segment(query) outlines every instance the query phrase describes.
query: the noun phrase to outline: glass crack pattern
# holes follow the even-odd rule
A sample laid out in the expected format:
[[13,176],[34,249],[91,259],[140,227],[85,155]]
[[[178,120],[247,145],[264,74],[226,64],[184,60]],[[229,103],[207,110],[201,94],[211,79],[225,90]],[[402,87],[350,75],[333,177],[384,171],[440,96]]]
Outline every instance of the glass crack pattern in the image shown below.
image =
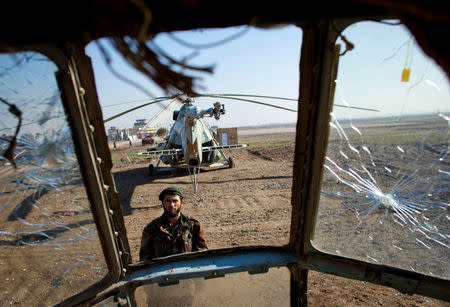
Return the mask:
[[0,300],[6,304],[25,304],[39,301],[45,305],[55,304],[76,293],[104,277],[107,271],[80,171],[72,140],[71,131],[67,122],[54,75],[56,66],[44,56],[36,53],[28,52],[14,55],[1,55],[0,60],[0,96],[5,101],[16,106],[21,112],[22,121],[13,151],[13,162],[3,156],[14,140],[14,133],[19,122],[18,118],[8,111],[8,105],[1,104],[0,128],[1,132],[0,143],[0,254],[0,275],[8,280],[1,285]]
[[[439,69],[431,69],[429,60],[422,60],[416,55],[417,67],[411,70],[418,72],[416,80],[390,91],[389,87],[394,82],[389,75],[383,80],[382,73],[389,70],[388,66],[396,62],[389,54],[394,48],[380,49],[380,56],[385,55],[389,60],[370,66],[372,58],[366,57],[364,63],[374,69],[360,76],[367,98],[382,113],[379,117],[365,114],[361,117],[349,111],[331,114],[329,143],[324,165],[324,177],[313,245],[320,249],[331,253],[379,264],[387,265],[448,279],[450,278],[449,248],[450,172],[449,150],[450,122],[450,105],[448,81]],[[352,69],[344,69],[337,81],[337,97],[340,103],[350,105],[347,97],[352,94],[348,91],[349,80],[344,73],[351,74]],[[366,26],[362,23],[348,29],[355,37],[358,30]],[[349,52],[347,61],[355,61]],[[348,62],[341,58],[340,67]],[[397,107],[399,113],[389,113]],[[425,62],[423,70],[418,65]],[[404,97],[395,92],[403,91]],[[378,76],[370,79],[369,74]],[[377,100],[372,99],[371,95],[376,96]]]

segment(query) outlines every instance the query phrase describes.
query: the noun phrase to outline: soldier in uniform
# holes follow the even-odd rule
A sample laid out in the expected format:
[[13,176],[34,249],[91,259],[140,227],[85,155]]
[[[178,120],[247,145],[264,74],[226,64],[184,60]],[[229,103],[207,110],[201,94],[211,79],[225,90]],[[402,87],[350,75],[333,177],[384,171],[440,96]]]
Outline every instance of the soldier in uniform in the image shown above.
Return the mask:
[[184,203],[182,191],[176,187],[168,187],[159,194],[159,200],[161,201],[164,212],[161,217],[157,218],[151,222],[144,228],[141,241],[140,252],[140,261],[151,259],[157,257],[162,257],[170,255],[203,250],[208,249],[205,240],[203,230],[199,222],[195,219],[184,216],[181,212],[181,208]]

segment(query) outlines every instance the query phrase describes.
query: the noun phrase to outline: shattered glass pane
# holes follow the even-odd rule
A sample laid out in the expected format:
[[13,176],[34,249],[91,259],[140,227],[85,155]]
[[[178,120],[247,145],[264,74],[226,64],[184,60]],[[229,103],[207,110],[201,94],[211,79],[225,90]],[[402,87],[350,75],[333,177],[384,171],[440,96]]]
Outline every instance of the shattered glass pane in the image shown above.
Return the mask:
[[[449,85],[447,77],[433,61],[425,56],[405,27],[369,22],[352,25],[342,34],[355,45],[355,49],[340,57],[338,76],[336,82],[335,104],[330,124],[330,134],[324,168],[324,176],[313,245],[320,250],[373,263],[388,265],[446,279],[450,279],[449,227],[450,171],[449,146],[450,108]],[[378,113],[351,109],[350,106],[378,109]],[[347,108],[335,108],[338,103]]]
[[86,192],[84,188],[71,136],[71,131],[66,119],[55,77],[57,67],[46,57],[38,53],[28,52],[17,54],[0,56],[0,187],[0,274],[2,278],[0,300],[4,305],[15,304],[24,305],[28,303],[47,305],[54,304],[84,289],[93,283],[100,280],[107,272]]

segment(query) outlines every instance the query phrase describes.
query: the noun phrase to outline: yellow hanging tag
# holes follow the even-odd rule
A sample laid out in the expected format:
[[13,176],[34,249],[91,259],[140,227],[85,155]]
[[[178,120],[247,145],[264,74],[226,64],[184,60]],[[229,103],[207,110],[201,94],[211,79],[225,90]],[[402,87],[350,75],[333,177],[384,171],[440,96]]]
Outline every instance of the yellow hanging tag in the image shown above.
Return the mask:
[[402,82],[408,82],[409,80],[410,73],[410,69],[408,68],[404,68],[402,72],[401,81]]
[[401,82],[409,82],[410,73],[410,69],[412,60],[412,35],[408,43],[407,51],[404,68],[402,71],[401,80]]

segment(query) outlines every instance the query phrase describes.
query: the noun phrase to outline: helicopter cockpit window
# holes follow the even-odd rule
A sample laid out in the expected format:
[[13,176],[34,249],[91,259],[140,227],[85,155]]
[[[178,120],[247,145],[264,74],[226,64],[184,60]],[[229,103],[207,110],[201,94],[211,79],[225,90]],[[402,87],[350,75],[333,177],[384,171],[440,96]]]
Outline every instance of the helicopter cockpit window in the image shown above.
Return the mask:
[[[372,263],[383,264],[442,278],[449,279],[449,201],[450,185],[449,146],[450,109],[449,84],[447,77],[436,64],[423,53],[412,36],[404,26],[370,22],[362,22],[348,27],[342,34],[356,46],[340,56],[333,110],[330,123],[330,130],[319,209],[313,245],[323,251]],[[360,110],[352,107],[363,107],[373,110]]]
[[[288,243],[290,226],[292,173],[299,81],[299,64],[302,34],[300,28],[292,26],[275,29],[261,29],[247,27],[167,33],[158,34],[148,45],[191,67],[213,67],[213,74],[194,72],[199,77],[193,87],[201,96],[192,98],[189,107],[185,100],[187,96],[174,97],[162,91],[144,75],[129,67],[107,39],[94,42],[86,47],[86,52],[92,59],[100,103],[102,107],[113,163],[113,173],[122,208],[133,260],[137,262],[142,230],[149,222],[163,213],[158,195],[163,188],[175,185],[182,189],[186,197],[182,212],[199,220],[204,228],[209,249],[228,247],[262,245],[284,245]],[[190,138],[202,140],[195,145],[196,152],[202,152],[200,159],[185,156]],[[128,110],[147,105],[125,114]],[[190,73],[175,67],[178,71]]]
[[67,122],[55,76],[57,66],[45,56],[34,52],[21,53],[0,55],[0,119],[0,151],[0,275],[2,279],[0,298],[3,305],[30,304],[53,305],[77,293],[102,279],[108,273],[86,192],[83,184],[77,159],[72,141],[71,130]]

